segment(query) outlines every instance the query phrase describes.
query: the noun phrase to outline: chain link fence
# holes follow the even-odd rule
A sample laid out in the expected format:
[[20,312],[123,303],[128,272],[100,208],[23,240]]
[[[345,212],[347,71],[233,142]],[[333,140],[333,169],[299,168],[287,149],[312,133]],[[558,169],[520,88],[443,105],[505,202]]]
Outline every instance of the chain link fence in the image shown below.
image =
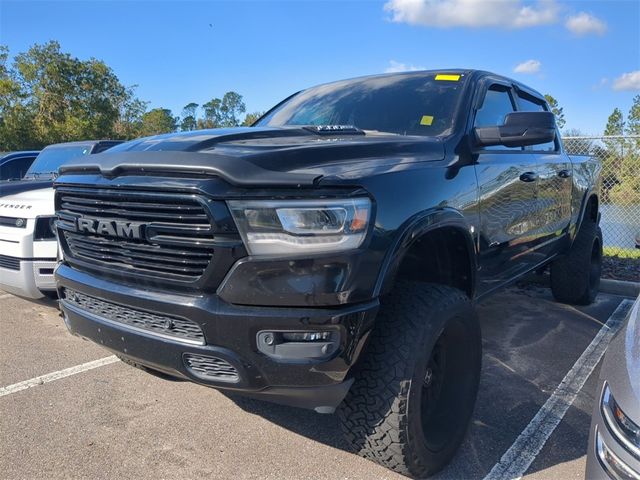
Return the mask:
[[614,255],[640,257],[640,250],[636,250],[636,237],[640,237],[640,136],[581,136],[579,137],[563,137],[563,141],[566,152],[571,155],[591,155],[597,158],[602,162],[603,170],[603,182],[601,196],[601,226],[603,231],[605,254]]

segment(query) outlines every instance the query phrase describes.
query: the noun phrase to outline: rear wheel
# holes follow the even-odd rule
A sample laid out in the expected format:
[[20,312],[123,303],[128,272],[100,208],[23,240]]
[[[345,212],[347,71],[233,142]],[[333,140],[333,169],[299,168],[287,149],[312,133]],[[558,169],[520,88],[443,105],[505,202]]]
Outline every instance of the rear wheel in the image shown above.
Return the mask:
[[570,304],[587,305],[594,302],[599,290],[602,265],[602,231],[591,218],[585,218],[570,251],[567,255],[556,260],[551,265],[551,289],[554,297],[557,301]]
[[463,439],[474,407],[480,376],[481,354],[481,336],[478,320],[467,296],[462,291],[446,286],[403,282],[398,284],[394,292],[384,299],[366,351],[358,366],[352,388],[338,411],[340,422],[347,441],[355,452],[399,473],[410,476],[422,477],[435,473],[448,463],[455,453]]

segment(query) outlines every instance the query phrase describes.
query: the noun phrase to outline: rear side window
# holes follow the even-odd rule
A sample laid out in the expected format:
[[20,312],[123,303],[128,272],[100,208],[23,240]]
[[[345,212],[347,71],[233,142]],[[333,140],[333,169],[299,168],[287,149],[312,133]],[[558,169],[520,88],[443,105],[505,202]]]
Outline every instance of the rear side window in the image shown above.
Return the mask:
[[18,158],[5,162],[0,168],[0,180],[17,180],[22,178],[28,169],[31,164],[33,160],[32,158]]
[[[509,90],[505,87],[498,85],[493,85],[486,93],[482,105],[476,114],[474,122],[474,127],[485,127],[503,125],[506,115],[515,111]],[[521,147],[508,147],[501,145],[484,147],[485,150],[502,150],[521,151]]]
[[[518,93],[518,110],[523,111],[535,112],[538,111],[548,111],[546,104],[539,100],[522,93]],[[558,150],[556,141],[543,144],[525,147],[525,150],[532,151],[552,152]]]

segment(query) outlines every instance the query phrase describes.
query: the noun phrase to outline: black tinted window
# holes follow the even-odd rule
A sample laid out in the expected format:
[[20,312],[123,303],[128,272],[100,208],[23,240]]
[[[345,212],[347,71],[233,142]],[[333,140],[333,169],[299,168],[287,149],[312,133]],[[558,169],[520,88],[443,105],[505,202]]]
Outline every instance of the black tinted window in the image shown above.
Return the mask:
[[503,125],[506,114],[513,112],[514,108],[510,97],[509,92],[499,87],[493,87],[487,91],[481,107],[477,112],[474,125],[478,127],[494,126]]
[[10,160],[4,163],[0,166],[0,180],[16,180],[22,178],[26,172],[29,166],[30,162],[25,161],[25,159],[13,159],[15,160]]
[[536,103],[533,101],[518,95],[519,110],[524,111],[528,111],[532,112],[539,111],[544,111],[546,110],[543,105],[539,103]]
[[[518,109],[521,111],[528,111],[532,112],[541,111],[547,111],[547,108],[545,104],[538,100],[538,101],[523,94],[518,94]],[[525,147],[525,150],[544,151],[554,151],[557,149],[556,142],[549,142],[547,143]]]
[[449,75],[447,80],[436,80],[437,75],[431,74],[409,75],[384,76],[338,82],[312,88],[299,93],[265,116],[256,126],[327,125],[352,125],[364,130],[370,130],[405,135],[440,135],[445,133],[451,128],[464,80],[464,75]]

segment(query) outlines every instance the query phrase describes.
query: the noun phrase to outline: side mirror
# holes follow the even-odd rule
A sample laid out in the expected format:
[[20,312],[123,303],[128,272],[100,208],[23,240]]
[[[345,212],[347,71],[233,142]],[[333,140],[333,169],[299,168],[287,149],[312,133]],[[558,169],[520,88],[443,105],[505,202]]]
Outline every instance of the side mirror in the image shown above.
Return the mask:
[[488,146],[501,145],[509,147],[521,147],[546,143],[554,141],[556,133],[554,113],[550,112],[515,112],[507,114],[503,125],[486,127],[478,127],[474,129],[475,139],[476,145],[481,147]]

